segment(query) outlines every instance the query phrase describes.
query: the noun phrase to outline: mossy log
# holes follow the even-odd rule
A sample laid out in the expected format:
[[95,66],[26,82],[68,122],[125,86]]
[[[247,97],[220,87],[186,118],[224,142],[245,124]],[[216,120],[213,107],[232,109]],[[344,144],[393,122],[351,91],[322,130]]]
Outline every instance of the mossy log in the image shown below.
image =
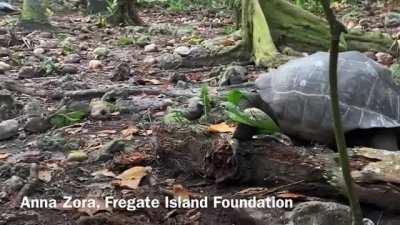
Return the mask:
[[[230,185],[228,184],[272,187],[288,185],[287,190],[312,196],[335,199],[342,201],[345,195],[345,188],[340,169],[337,153],[327,148],[307,148],[284,145],[272,138],[238,143],[232,141],[228,135],[210,135],[198,128],[167,127],[161,126],[154,129],[157,141],[157,153],[163,165],[168,165],[174,176],[201,176],[209,178],[222,185]],[[399,211],[400,199],[400,153],[367,148],[349,149],[353,177],[355,181],[355,188],[361,203],[377,206],[388,210]]]
[[[323,19],[285,0],[243,0],[242,5],[242,22],[243,40],[246,44],[248,50],[252,52],[256,64],[266,66],[275,66],[276,62],[276,57],[279,53],[276,46],[287,46],[299,51],[309,52],[326,51],[329,49],[329,41],[330,36],[328,23]],[[341,50],[372,51],[388,51],[392,43],[392,39],[380,33],[354,31],[350,30],[344,37],[341,43]]]
[[18,25],[18,26],[28,30],[47,30],[52,27],[51,26],[48,17],[46,13],[46,9],[48,6],[48,1],[46,0],[24,0],[20,19]]

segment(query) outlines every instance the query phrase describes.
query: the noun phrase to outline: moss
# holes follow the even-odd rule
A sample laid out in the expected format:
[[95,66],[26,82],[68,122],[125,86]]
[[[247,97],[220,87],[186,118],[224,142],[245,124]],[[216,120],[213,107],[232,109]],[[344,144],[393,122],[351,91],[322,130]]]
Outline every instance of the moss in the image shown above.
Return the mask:
[[[306,52],[327,51],[330,45],[330,33],[328,23],[323,19],[295,5],[283,0],[242,0],[242,16],[243,42],[247,51],[253,54],[256,65],[271,66],[276,66],[287,60],[278,52],[276,46],[287,46],[300,51]],[[388,50],[392,42],[390,38],[378,33],[351,31],[341,40],[341,50],[378,51]]]
[[269,27],[266,20],[262,9],[259,4],[257,0],[253,0],[250,8],[250,12],[252,23],[252,40],[253,52],[255,59],[256,65],[267,65],[279,54],[272,38]]
[[23,7],[19,24],[24,28],[29,29],[42,29],[49,28],[50,23],[46,14],[46,1],[38,0],[24,0],[23,5]]

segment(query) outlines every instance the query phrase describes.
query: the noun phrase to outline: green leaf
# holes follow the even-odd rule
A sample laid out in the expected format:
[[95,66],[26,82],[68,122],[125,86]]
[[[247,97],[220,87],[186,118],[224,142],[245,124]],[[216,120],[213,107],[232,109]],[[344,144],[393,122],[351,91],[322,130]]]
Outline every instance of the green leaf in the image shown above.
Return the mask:
[[239,107],[230,102],[225,102],[224,105],[229,118],[235,122],[245,124],[257,128],[259,133],[270,134],[276,133],[280,130],[276,123],[275,123],[271,117],[261,110],[256,108],[251,108],[241,111]]
[[73,112],[65,113],[61,113],[53,115],[50,119],[50,122],[54,127],[59,128],[67,126],[80,122],[86,115],[86,113],[82,111],[75,111]]
[[164,116],[163,121],[166,124],[172,125],[175,124],[186,124],[190,123],[190,121],[184,117],[183,113],[175,110],[168,113]]
[[207,85],[203,85],[201,89],[200,97],[203,104],[204,110],[204,114],[207,119],[209,115],[209,113],[211,110],[211,103],[209,95],[209,90]]
[[247,97],[244,93],[238,90],[232,90],[228,93],[227,97],[227,101],[237,106],[238,106],[241,100]]

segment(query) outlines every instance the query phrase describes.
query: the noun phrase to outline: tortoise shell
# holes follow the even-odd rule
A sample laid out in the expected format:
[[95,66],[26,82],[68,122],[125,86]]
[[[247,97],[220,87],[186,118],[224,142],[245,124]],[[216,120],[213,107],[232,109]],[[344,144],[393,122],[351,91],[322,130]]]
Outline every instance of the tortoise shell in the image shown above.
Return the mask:
[[[333,126],[329,91],[329,53],[319,52],[309,56],[293,60],[281,66],[277,69],[261,75],[255,82],[262,100],[270,106],[283,132],[308,140],[312,140],[329,143],[333,141]],[[345,132],[360,129],[383,128],[394,128],[400,126],[400,91],[391,78],[391,72],[385,67],[377,63],[360,52],[351,51],[339,53],[338,68],[338,87],[341,116]]]

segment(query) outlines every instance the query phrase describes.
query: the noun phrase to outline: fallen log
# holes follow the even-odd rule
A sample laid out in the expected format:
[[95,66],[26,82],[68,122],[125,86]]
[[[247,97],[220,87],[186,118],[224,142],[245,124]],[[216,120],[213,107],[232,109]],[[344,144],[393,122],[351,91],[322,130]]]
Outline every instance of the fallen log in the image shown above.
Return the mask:
[[[256,140],[238,143],[230,140],[230,136],[224,135],[210,135],[200,128],[195,132],[193,128],[161,127],[156,128],[157,146],[157,152],[162,162],[167,164],[174,170],[174,174],[186,174],[198,175],[213,179],[218,183],[223,184],[272,186],[298,183],[287,188],[288,190],[307,194],[313,196],[332,198],[343,200],[345,189],[338,162],[338,154],[326,148],[309,148],[283,145],[272,139]],[[367,148],[350,149],[352,173],[356,183],[355,187],[362,203],[374,205],[389,210],[399,211],[400,201],[400,153]]]
[[13,80],[4,80],[0,85],[1,87],[10,91],[16,92],[32,96],[55,99],[70,98],[68,99],[82,100],[96,98],[112,98],[125,97],[131,95],[140,95],[144,94],[151,95],[164,95],[172,97],[177,97],[182,96],[191,97],[198,96],[191,91],[184,90],[180,91],[172,90],[161,90],[160,86],[152,85],[145,86],[123,85],[113,85],[97,88],[71,91],[53,90],[49,91],[45,90],[39,90],[36,88],[27,87],[24,85]]

